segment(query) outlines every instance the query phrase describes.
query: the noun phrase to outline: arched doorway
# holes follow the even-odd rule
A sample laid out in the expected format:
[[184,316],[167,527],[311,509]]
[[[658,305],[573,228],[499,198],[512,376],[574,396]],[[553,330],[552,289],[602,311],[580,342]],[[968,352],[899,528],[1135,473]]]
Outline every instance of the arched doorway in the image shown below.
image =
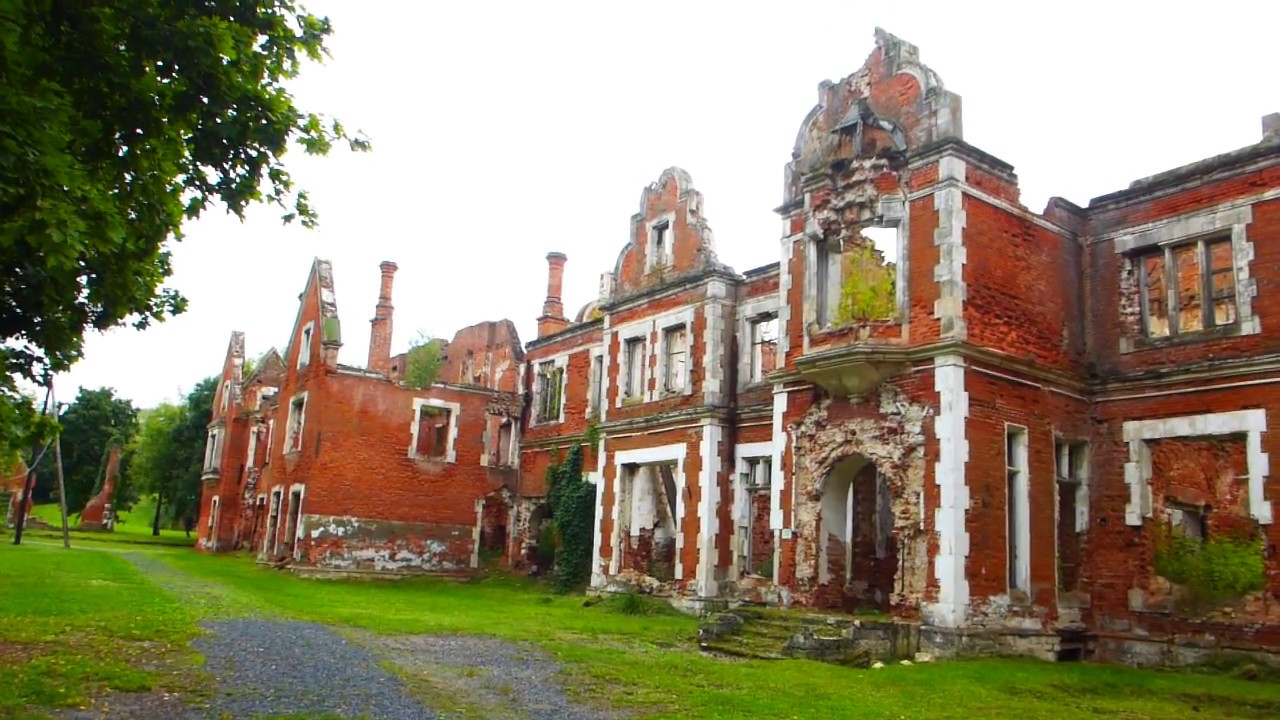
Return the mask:
[[864,456],[856,454],[841,459],[829,471],[822,484],[818,530],[818,591],[814,600],[820,606],[851,611],[862,608],[887,610],[894,586],[897,567],[897,550],[893,535],[894,518],[888,484],[873,462]]

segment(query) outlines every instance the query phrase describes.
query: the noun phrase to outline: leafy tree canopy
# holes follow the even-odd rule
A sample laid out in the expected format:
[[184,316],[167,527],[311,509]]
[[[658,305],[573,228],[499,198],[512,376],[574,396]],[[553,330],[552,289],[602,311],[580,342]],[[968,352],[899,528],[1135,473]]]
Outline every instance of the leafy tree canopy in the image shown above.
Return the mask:
[[410,387],[417,389],[423,389],[432,385],[438,374],[444,359],[444,350],[447,344],[444,340],[432,337],[425,333],[420,331],[417,337],[410,343],[403,380]]
[[[117,397],[113,388],[87,389],[81,388],[75,399],[60,417],[62,429],[60,437],[67,505],[70,512],[77,512],[92,498],[103,476],[107,449],[113,443],[124,445],[129,442],[136,430],[137,411],[129,400]],[[55,467],[51,451],[41,461],[37,468],[37,482],[35,494],[37,500],[48,500],[56,486]],[[124,482],[117,485],[117,497],[121,496]]]
[[332,25],[289,0],[214,0],[176,3],[159,0],[112,0],[90,4],[44,0],[0,0],[0,269],[0,448],[13,448],[50,429],[17,389],[20,378],[38,384],[80,358],[85,331],[132,323],[139,328],[184,310],[186,300],[174,289],[162,286],[172,272],[169,239],[181,240],[181,224],[219,203],[242,219],[248,206],[264,201],[281,207],[284,221],[313,226],[317,218],[305,191],[296,189],[281,159],[295,141],[309,154],[326,155],[335,143],[346,142],[354,150],[368,150],[366,139],[348,134],[340,122],[299,109],[285,86],[305,60],[323,60]]

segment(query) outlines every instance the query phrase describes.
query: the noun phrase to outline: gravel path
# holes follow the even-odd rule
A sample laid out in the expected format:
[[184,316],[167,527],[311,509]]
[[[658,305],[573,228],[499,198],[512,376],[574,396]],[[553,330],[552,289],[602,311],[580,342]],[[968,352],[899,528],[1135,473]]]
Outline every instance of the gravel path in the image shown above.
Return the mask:
[[490,638],[463,636],[418,635],[414,636],[370,637],[364,641],[406,670],[411,677],[420,677],[438,694],[451,694],[464,699],[468,716],[538,720],[606,720],[616,715],[573,704],[566,697],[555,676],[561,669],[541,649]]
[[233,588],[183,572],[152,553],[123,552],[150,580],[194,609],[206,633],[192,641],[192,648],[206,658],[202,671],[209,679],[207,695],[198,699],[160,693],[114,693],[96,699],[90,708],[57,712],[56,717],[72,720],[127,718],[131,720],[213,720],[271,718],[414,720],[465,718],[515,720],[609,720],[619,716],[573,704],[566,697],[556,676],[560,668],[538,648],[489,638],[466,636],[385,636],[292,620],[264,612],[256,599]]
[[438,716],[410,697],[401,681],[380,667],[375,656],[325,626],[309,623],[248,619],[208,621],[202,624],[212,633],[196,639],[192,644],[206,659],[206,669],[217,679],[217,691],[211,702],[212,717],[252,718],[262,715],[291,714],[396,720],[434,719]]

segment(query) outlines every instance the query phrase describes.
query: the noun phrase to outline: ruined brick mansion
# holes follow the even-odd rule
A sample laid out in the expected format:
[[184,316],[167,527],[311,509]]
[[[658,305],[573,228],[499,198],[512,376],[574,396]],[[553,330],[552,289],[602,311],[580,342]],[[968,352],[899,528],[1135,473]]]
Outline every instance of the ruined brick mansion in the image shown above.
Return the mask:
[[[909,44],[878,30],[874,51],[853,75],[820,84],[817,105],[802,119],[785,172],[779,262],[740,273],[719,262],[702,200],[688,173],[671,167],[644,191],[614,266],[601,275],[599,296],[570,316],[560,294],[567,256],[552,251],[537,338],[522,346],[510,322],[482,323],[457,333],[435,385],[418,392],[401,383],[404,356],[390,357],[392,264],[385,264],[366,368],[337,365],[339,332],[330,267],[315,262],[287,348],[244,373],[243,336],[233,335],[212,420],[200,544],[205,549],[251,547],[267,562],[291,556],[295,568],[338,571],[467,571],[487,546],[518,570],[530,566],[546,515],[544,475],[556,452],[591,437],[584,464],[596,492],[592,587],[638,586],[690,606],[740,601],[839,609],[873,607],[965,642],[986,638],[1042,654],[1084,635],[1097,656],[1169,662],[1208,648],[1280,653],[1280,561],[1269,458],[1280,442],[1280,167],[1280,115],[1266,116],[1260,143],[1141,180],[1082,206],[1055,197],[1041,214],[1022,206],[1013,167],[963,141],[961,103]],[[1226,611],[1194,612],[1179,602],[1181,586],[1157,572],[1156,548],[1169,535],[1200,544],[1227,537],[1253,540],[1263,578]]]

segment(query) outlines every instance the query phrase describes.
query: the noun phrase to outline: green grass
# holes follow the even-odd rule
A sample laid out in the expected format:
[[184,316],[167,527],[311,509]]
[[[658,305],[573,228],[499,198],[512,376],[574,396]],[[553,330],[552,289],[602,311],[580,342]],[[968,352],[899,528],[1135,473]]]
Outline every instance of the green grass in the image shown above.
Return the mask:
[[1017,718],[1021,720],[1112,717],[1140,718],[1270,718],[1280,716],[1280,686],[1196,673],[1143,671],[1093,664],[1058,664],[1026,660],[953,661],[861,671],[810,661],[725,661],[704,656],[695,650],[696,620],[685,616],[634,613],[629,601],[617,600],[585,608],[582,596],[559,596],[527,580],[501,577],[466,583],[427,579],[390,582],[306,580],[258,567],[245,559],[165,552],[164,559],[176,567],[209,581],[219,581],[282,612],[326,623],[359,627],[382,633],[476,633],[536,642],[562,660],[578,696],[586,700],[606,698],[615,705],[642,709],[659,718]]
[[[48,663],[35,670],[9,666],[0,677],[0,698],[62,702],[98,682],[113,687],[143,685],[156,680],[117,665],[92,668],[77,660],[85,646],[74,639],[84,633],[107,638],[111,647],[128,647],[144,636],[169,646],[191,636],[193,617],[220,616],[252,610],[382,633],[472,633],[537,643],[561,662],[571,697],[640,711],[639,717],[732,719],[739,718],[1016,718],[1020,720],[1087,718],[1280,718],[1280,685],[1201,673],[1143,671],[1093,664],[1056,664],[1025,660],[948,661],[864,671],[809,661],[726,661],[703,656],[695,648],[696,621],[690,617],[656,612],[630,598],[586,605],[581,595],[557,595],[527,580],[502,576],[467,582],[420,578],[393,582],[307,580],[258,566],[246,557],[215,557],[162,547],[144,550],[154,580],[190,603],[182,608],[154,593],[124,561],[107,552],[38,548],[0,549],[0,649],[15,646],[9,635],[39,644],[45,653],[63,653],[77,670],[71,673]],[[17,580],[22,589],[15,600],[7,590]],[[59,605],[41,602],[50,597],[67,599]],[[41,578],[36,586],[24,584],[32,574]]]
[[[68,521],[73,546],[77,541],[110,542],[136,544],[151,544],[185,546],[194,546],[196,539],[195,531],[188,537],[184,531],[162,528],[159,536],[152,536],[152,524],[155,508],[154,497],[142,498],[131,510],[119,512],[113,532],[81,532],[74,529],[79,525],[79,513],[70,514]],[[44,539],[61,539],[61,512],[58,503],[32,506],[32,515],[50,525],[52,530],[29,529],[23,533],[32,537]]]
[[186,643],[197,632],[190,612],[143,577],[127,560],[109,553],[72,550],[33,544],[20,546],[0,545],[0,717],[16,714],[26,704],[55,707],[79,705],[96,690],[145,691],[160,686],[171,686],[173,679],[158,667],[187,654]]

